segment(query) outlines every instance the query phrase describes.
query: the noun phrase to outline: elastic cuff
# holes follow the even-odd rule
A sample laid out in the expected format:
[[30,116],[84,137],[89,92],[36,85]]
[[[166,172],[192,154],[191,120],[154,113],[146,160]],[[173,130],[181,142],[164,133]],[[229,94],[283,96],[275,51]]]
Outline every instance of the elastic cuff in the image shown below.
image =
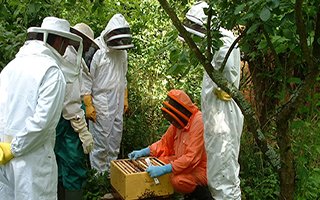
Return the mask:
[[166,173],[168,173],[172,172],[172,164],[167,164],[163,166]]
[[143,156],[149,156],[150,154],[150,149],[151,148],[147,147],[143,149],[142,150]]

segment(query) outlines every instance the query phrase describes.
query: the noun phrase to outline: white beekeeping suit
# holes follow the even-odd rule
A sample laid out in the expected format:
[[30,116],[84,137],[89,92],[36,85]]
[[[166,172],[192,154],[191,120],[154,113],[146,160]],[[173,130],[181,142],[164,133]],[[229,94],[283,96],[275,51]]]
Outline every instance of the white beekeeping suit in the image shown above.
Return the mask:
[[[85,164],[85,154],[87,154],[93,149],[93,139],[91,134],[88,130],[84,112],[82,108],[82,101],[80,93],[81,77],[83,69],[87,69],[86,63],[89,64],[95,50],[98,46],[94,42],[94,33],[88,25],[84,23],[79,23],[72,27],[71,28],[71,32],[79,36],[83,39],[83,50],[80,75],[73,83],[67,83],[66,88],[66,93],[63,105],[62,115],[56,128],[56,135],[55,152],[58,168],[58,199],[82,199],[83,193],[83,187],[87,179],[87,168]],[[77,54],[76,49],[72,46],[68,46],[63,57],[71,63],[77,63]]]
[[[218,88],[205,71],[203,78],[201,98],[201,104],[203,116],[205,137],[205,142],[208,160],[207,164],[208,184],[213,198],[217,200],[234,199],[241,200],[241,195],[239,173],[240,167],[238,160],[240,145],[240,141],[243,125],[243,116],[241,111],[235,101],[227,94]],[[229,57],[223,71],[223,76],[238,89],[240,80],[240,52],[239,48],[234,48]],[[226,55],[235,38],[232,32],[220,27],[221,39],[223,44],[213,57],[212,64],[215,70],[219,70]],[[194,23],[203,27],[207,20],[207,17],[204,12],[204,8],[209,8],[205,2],[201,2],[194,5],[188,12],[186,16],[189,21]],[[185,25],[188,31],[201,37],[205,37],[205,31],[191,29],[197,26],[189,26]]]
[[[205,126],[205,139],[208,158],[208,182],[215,199],[241,199],[240,181],[239,176],[240,166],[238,162],[238,159],[240,147],[240,141],[243,125],[243,115],[239,107],[233,99],[227,100],[219,99],[216,90],[220,90],[205,71],[203,79],[201,98],[204,124]],[[239,87],[240,75],[240,54],[239,49],[234,49],[230,55],[223,71],[224,77],[237,88]],[[215,54],[212,63],[215,69],[219,69],[230,46],[232,45],[234,38],[231,32],[221,28],[222,38],[221,38],[224,42],[223,46]]]
[[[91,166],[99,172],[104,172],[109,171],[111,160],[117,159],[119,152],[122,135],[123,127],[124,96],[127,82],[126,78],[127,68],[127,51],[124,49],[132,48],[130,31],[129,24],[121,14],[115,14],[108,23],[105,29],[95,41],[96,41],[100,48],[95,54],[90,67],[90,71],[92,82],[85,80],[84,97],[86,108],[93,105],[96,113],[96,119],[93,117],[92,121],[89,121],[89,129],[93,136],[95,145],[93,150],[90,154],[90,158]],[[86,100],[89,95],[92,99],[92,105],[89,105],[91,102]]]
[[[82,103],[81,102],[81,91],[82,69],[78,78],[71,83],[67,83],[66,88],[66,94],[64,99],[63,106],[62,115],[64,119],[70,121],[71,125],[76,132],[79,133],[79,136],[83,144],[82,145],[84,153],[87,154],[90,152],[93,146],[93,142],[91,134],[88,130],[86,120],[85,122],[84,112],[81,108]],[[65,59],[72,63],[76,63],[77,56],[77,52],[72,46],[68,46],[64,55]],[[81,65],[81,69],[87,68],[85,63],[82,59]]]
[[[82,46],[82,39],[79,37],[69,32],[70,25],[68,21],[53,17],[48,17],[43,20],[41,27],[32,27],[28,29],[28,34],[37,34],[41,35],[42,40],[28,40],[20,49],[16,56],[2,71],[0,75],[0,141],[2,151],[5,143],[10,145],[9,151],[12,153],[12,159],[0,163],[0,199],[22,200],[33,200],[38,199],[57,200],[57,169],[56,160],[54,152],[55,136],[55,129],[61,114],[65,92],[66,81],[74,80],[79,68],[69,63],[61,57],[61,53],[47,43],[47,38],[48,34],[56,35],[77,43],[77,46]],[[58,40],[54,39],[55,46]],[[81,55],[82,49],[77,52]]]
[[[53,199],[54,195],[49,190],[41,196],[37,196],[44,184],[51,187],[45,188],[55,192],[55,186],[51,188],[52,180],[57,183],[57,168],[53,150],[55,139],[55,127],[60,117],[64,95],[65,81],[61,72],[54,60],[50,58],[50,51],[42,45],[40,41],[31,41],[26,43],[20,50],[15,59],[1,71],[0,90],[1,98],[0,107],[1,128],[0,132],[1,142],[11,142],[11,149],[15,157],[9,164],[0,167],[0,186],[1,198],[6,199],[38,199],[38,198]],[[9,184],[18,185],[26,185],[19,192],[15,194],[14,189],[9,189]],[[35,182],[33,187],[29,184],[23,182],[30,182],[28,178],[33,176],[39,178],[40,182]],[[29,80],[27,73],[33,73],[33,81]],[[37,58],[37,55],[43,56],[43,59]],[[37,103],[38,95],[41,101]],[[11,95],[15,93],[20,95]],[[11,84],[13,80],[15,84]],[[50,87],[50,91],[46,89]],[[33,51],[30,55],[30,50]],[[31,193],[24,193],[23,191]]]

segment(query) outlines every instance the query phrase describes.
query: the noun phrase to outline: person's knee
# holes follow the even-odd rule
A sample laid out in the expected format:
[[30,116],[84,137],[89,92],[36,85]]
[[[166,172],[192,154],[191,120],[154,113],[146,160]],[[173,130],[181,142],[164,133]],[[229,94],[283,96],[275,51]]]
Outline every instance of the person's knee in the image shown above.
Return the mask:
[[193,192],[197,185],[190,180],[185,177],[178,176],[174,176],[172,177],[171,178],[171,183],[175,191],[180,193],[187,194]]

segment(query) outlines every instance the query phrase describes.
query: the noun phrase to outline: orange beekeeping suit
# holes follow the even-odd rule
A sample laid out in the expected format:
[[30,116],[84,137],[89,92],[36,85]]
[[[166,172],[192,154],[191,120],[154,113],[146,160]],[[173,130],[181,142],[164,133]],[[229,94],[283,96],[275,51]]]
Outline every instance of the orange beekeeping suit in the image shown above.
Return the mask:
[[171,124],[160,140],[149,146],[151,156],[157,157],[167,164],[171,162],[172,166],[171,182],[176,191],[184,193],[189,193],[193,191],[197,185],[207,185],[206,165],[207,161],[206,153],[204,143],[204,127],[202,119],[202,114],[189,98],[184,98],[185,93],[181,93],[174,91],[178,93],[174,95],[193,111],[188,123],[183,129],[179,129],[172,125]]

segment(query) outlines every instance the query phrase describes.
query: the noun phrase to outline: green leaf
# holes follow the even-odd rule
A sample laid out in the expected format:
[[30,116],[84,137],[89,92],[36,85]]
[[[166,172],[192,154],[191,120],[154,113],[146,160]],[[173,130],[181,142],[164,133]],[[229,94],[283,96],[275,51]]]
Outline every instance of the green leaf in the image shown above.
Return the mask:
[[242,13],[240,12],[244,9],[245,5],[246,4],[241,4],[237,6],[234,12],[235,15],[240,14],[238,13]]
[[186,51],[182,51],[179,55],[179,61],[180,63],[185,64],[187,65],[188,63],[188,55]]
[[241,19],[245,21],[246,21],[251,19],[255,17],[255,15],[251,12],[249,13],[248,13]]
[[178,63],[174,64],[171,68],[168,69],[167,73],[171,75],[177,75],[183,73],[184,67],[185,66],[180,63]]
[[281,36],[273,36],[272,38],[272,42],[274,45],[276,52],[277,53],[282,53],[286,51],[289,47],[288,46],[289,43],[287,42],[290,41],[286,38]]
[[267,48],[267,41],[265,40],[261,40],[258,46],[258,49],[262,50]]
[[270,8],[271,7],[272,8],[276,8],[280,5],[280,1],[278,0],[271,0]]
[[300,84],[301,83],[301,79],[296,77],[292,77],[288,79],[287,82],[289,83],[293,83]]
[[179,51],[175,49],[176,50],[171,51],[170,54],[170,61],[174,63],[176,63],[178,60],[180,53]]
[[260,18],[262,21],[266,21],[271,17],[271,13],[269,9],[266,7],[264,7],[260,13]]
[[247,32],[247,34],[249,34],[255,31],[260,25],[260,23],[255,23],[257,24],[252,24],[254,25],[250,26]]

